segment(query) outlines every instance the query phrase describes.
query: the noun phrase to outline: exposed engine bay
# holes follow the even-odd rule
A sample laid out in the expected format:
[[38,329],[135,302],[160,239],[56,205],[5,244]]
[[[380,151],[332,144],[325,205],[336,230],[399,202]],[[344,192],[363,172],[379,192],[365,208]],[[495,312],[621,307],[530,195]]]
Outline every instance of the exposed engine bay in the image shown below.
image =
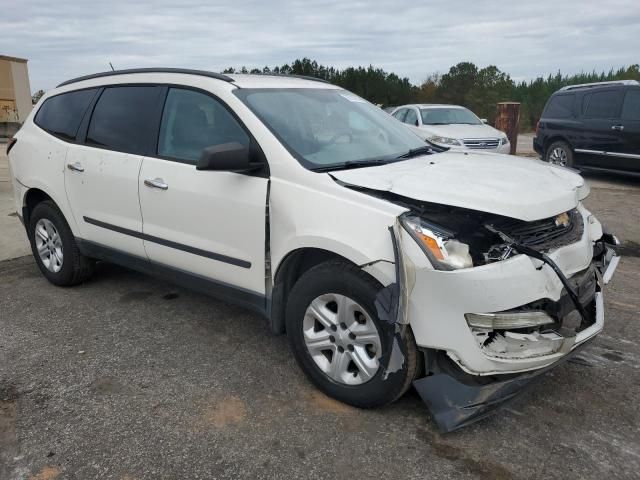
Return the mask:
[[562,213],[554,217],[530,222],[468,209],[418,201],[383,192],[370,192],[405,207],[432,225],[435,230],[447,239],[455,239],[470,246],[469,252],[476,266],[504,260],[518,252],[512,247],[514,243],[536,249],[538,251],[546,251],[573,243],[580,239],[584,230],[583,219],[577,209]]

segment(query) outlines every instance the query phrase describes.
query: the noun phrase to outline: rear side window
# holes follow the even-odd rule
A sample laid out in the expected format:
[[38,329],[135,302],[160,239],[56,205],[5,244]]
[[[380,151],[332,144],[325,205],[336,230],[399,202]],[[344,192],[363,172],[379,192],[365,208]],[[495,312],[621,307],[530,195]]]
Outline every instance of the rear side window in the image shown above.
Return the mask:
[[107,87],[97,102],[92,115],[87,134],[86,140],[87,144],[112,150],[135,154],[145,154],[150,138],[150,128],[161,89],[160,87],[148,86]]
[[54,96],[45,101],[35,116],[34,123],[46,131],[65,140],[75,141],[79,127],[83,117],[98,89],[89,89],[66,93]]
[[544,117],[561,119],[566,118],[572,118],[574,115],[574,111],[575,95],[558,95],[551,98],[545,110]]
[[171,88],[168,93],[162,117],[158,142],[158,155],[182,161],[186,163],[196,163],[205,148],[226,143],[239,143],[249,148],[250,141],[249,136],[238,122],[221,103],[212,97],[203,93],[187,89]]
[[630,90],[626,93],[622,110],[621,118],[624,120],[636,120],[640,121],[640,89],[638,90]]
[[396,119],[402,122],[408,110],[406,109],[401,109],[396,112],[393,115]]
[[409,109],[407,112],[406,116],[404,119],[404,123],[412,125],[416,125],[417,121],[418,120],[417,115],[414,109]]
[[590,118],[614,118],[617,116],[619,109],[620,92],[615,90],[610,90],[608,91],[596,92],[585,95],[582,108],[584,116]]

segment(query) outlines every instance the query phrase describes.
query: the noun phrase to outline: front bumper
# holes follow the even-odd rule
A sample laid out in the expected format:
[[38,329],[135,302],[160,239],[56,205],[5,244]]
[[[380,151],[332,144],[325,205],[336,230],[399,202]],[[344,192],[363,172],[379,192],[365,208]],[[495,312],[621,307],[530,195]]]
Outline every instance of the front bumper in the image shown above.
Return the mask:
[[533,138],[533,147],[536,153],[542,157],[544,156],[544,149],[543,145],[538,137],[537,136]]
[[[572,313],[565,308],[568,302],[565,286],[556,272],[548,264],[524,254],[519,254],[506,260],[468,269],[445,271],[414,267],[413,278],[407,305],[407,317],[419,347],[444,351],[457,366],[468,374],[481,376],[517,373],[543,368],[555,362],[578,345],[600,332],[603,327],[602,323],[591,322],[552,351],[531,349],[520,354],[503,355],[485,348],[479,343],[482,339],[470,328],[465,319],[466,313],[485,313],[510,311],[541,302],[549,304],[543,308],[556,309],[559,318]],[[548,255],[571,283],[577,282],[576,288],[583,290],[581,303],[593,312],[594,291],[601,291],[604,279],[609,280],[617,263],[614,251],[615,245],[604,246],[601,226],[589,212],[580,207],[585,223],[585,232],[579,241],[553,251]],[[416,254],[414,265],[420,261]],[[590,269],[593,275],[585,278]],[[510,338],[518,338],[516,331]],[[410,247],[404,251],[411,254]]]
[[[448,317],[449,325],[439,322],[411,322],[419,346],[421,341],[431,344],[424,348],[427,376],[414,382],[414,386],[431,411],[441,431],[451,431],[476,421],[491,413],[497,405],[512,398],[539,376],[564,361],[602,330],[604,323],[603,287],[611,278],[620,260],[616,253],[617,239],[606,233],[586,251],[593,252],[589,267],[562,279],[575,295],[570,299],[559,276],[571,266],[581,264],[568,256],[572,248],[580,250],[580,244],[591,240],[587,233],[580,242],[561,249],[554,260],[563,269],[559,275],[546,264],[536,263],[527,255],[520,255],[507,261],[467,270],[461,292],[453,306],[447,308],[442,301],[435,304],[442,315],[465,311],[501,311],[530,303],[530,298],[537,297],[540,306],[560,319],[553,333],[555,342],[553,353],[542,353],[533,349],[513,350],[510,355],[487,352],[478,341],[473,341],[472,329],[464,322]],[[564,324],[571,314],[578,316],[579,324],[570,335]],[[443,291],[436,284],[437,295],[443,295],[452,285],[445,274]],[[425,305],[412,296],[409,305],[410,309]],[[525,338],[515,347],[525,345],[529,339],[526,335],[518,337],[516,332],[515,338]],[[493,305],[485,310],[469,310],[480,305]],[[416,271],[416,286],[424,272]],[[424,334],[436,336],[436,340],[429,340]]]
[[428,407],[440,431],[446,433],[463,427],[480,420],[494,413],[497,407],[514,398],[547,372],[570,358],[580,350],[581,346],[545,368],[494,380],[490,382],[480,383],[476,382],[472,379],[464,380],[458,375],[441,372],[416,380],[413,384],[421,398]]

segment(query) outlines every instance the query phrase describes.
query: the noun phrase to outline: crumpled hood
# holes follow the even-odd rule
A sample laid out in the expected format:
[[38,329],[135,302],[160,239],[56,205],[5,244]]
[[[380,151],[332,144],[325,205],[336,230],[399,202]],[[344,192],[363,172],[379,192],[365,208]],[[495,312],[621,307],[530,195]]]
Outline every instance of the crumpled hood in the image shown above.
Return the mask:
[[589,188],[581,176],[569,170],[536,160],[507,155],[489,153],[461,152],[448,151],[384,165],[332,172],[334,178],[346,184],[384,192],[389,192],[416,200],[471,209],[501,215],[526,221],[548,218],[576,207],[579,200],[588,196]]
[[422,125],[419,129],[432,134],[445,137],[459,139],[490,138],[500,138],[504,136],[504,134],[498,130],[486,124],[475,125],[459,124],[451,124],[447,125]]

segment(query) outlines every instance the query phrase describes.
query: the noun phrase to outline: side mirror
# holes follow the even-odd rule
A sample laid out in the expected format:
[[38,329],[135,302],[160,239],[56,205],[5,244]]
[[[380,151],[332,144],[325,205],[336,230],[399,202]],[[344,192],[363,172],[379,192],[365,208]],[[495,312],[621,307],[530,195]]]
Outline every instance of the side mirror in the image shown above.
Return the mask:
[[481,121],[483,124],[487,124],[488,122],[489,121],[485,118],[482,118]]
[[415,122],[415,126],[419,126],[419,122],[416,118]]
[[236,172],[243,172],[253,170],[262,167],[263,163],[251,163],[250,149],[236,142],[228,143],[211,146],[204,149],[196,165],[197,170],[231,171]]

